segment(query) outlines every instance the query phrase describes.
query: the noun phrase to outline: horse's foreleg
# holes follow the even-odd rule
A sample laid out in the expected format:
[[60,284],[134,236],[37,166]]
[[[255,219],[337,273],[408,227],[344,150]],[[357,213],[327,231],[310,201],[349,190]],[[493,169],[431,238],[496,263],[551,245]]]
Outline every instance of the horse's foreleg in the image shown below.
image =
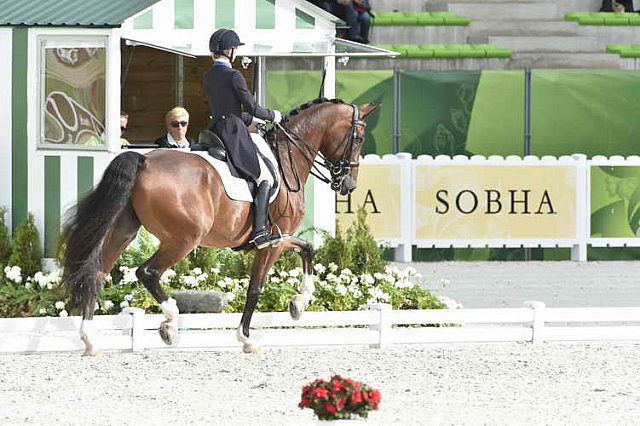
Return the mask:
[[174,344],[177,340],[178,334],[178,324],[179,310],[175,300],[169,297],[160,284],[160,278],[163,272],[171,265],[185,256],[194,247],[174,247],[171,249],[165,249],[162,245],[159,249],[151,258],[141,265],[136,271],[136,275],[139,279],[160,305],[166,320],[161,323],[158,331],[161,338],[165,344],[170,345]]
[[251,319],[258,302],[260,294],[261,295],[266,274],[282,251],[282,246],[276,246],[259,250],[254,258],[245,305],[239,328],[236,334],[237,339],[243,344],[243,351],[246,353],[260,353],[262,349],[249,339]]
[[289,309],[292,319],[298,320],[308,307],[315,289],[313,278],[313,248],[308,242],[293,236],[289,242],[293,245],[292,249],[297,252],[298,252],[302,260],[303,272],[303,277],[300,289],[300,293],[292,297],[289,304]]

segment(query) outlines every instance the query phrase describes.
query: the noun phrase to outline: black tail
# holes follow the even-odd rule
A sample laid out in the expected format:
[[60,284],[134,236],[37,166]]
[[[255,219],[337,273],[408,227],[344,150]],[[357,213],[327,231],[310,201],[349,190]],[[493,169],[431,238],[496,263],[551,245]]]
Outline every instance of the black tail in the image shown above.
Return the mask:
[[92,318],[95,302],[102,284],[102,277],[97,276],[102,266],[102,246],[104,239],[118,217],[129,203],[130,194],[145,163],[145,156],[135,152],[126,152],[119,155],[108,165],[98,186],[81,200],[67,214],[61,240],[64,245],[62,282],[71,296],[71,307],[80,307],[85,317]]

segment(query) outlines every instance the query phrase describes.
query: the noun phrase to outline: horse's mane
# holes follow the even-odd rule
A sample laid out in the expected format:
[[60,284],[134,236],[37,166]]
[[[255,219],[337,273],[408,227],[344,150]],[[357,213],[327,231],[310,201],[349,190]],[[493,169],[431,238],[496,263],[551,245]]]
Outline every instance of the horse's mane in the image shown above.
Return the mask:
[[289,112],[283,119],[283,123],[285,123],[295,116],[299,114],[300,112],[310,108],[316,105],[328,102],[336,104],[342,104],[346,103],[341,99],[337,98],[332,99],[328,99],[323,97],[320,97],[300,105]]

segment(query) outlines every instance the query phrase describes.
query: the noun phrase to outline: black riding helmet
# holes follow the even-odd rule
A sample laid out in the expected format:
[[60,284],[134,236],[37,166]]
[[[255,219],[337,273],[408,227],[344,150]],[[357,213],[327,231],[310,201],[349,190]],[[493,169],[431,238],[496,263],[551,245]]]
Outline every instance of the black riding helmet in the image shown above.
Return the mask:
[[221,53],[225,50],[235,48],[245,44],[241,42],[237,33],[234,30],[222,28],[215,31],[211,36],[209,42],[209,48],[211,53]]

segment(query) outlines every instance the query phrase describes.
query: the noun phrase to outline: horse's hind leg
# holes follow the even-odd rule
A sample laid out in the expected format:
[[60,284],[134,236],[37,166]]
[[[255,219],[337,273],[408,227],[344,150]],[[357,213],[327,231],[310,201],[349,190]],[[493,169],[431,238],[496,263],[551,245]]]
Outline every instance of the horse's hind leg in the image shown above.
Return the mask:
[[[103,288],[105,277],[106,277],[121,254],[136,236],[140,223],[129,205],[120,215],[106,237],[103,244],[102,257],[102,264],[97,278],[100,282],[99,289]],[[83,318],[80,329],[80,338],[84,342],[85,346],[84,356],[94,356],[99,354],[99,346],[97,342],[97,331],[93,321],[95,306],[99,295],[99,291],[83,307]]]
[[312,295],[315,289],[313,281],[313,248],[308,242],[296,237],[291,237],[287,242],[294,251],[298,252],[302,260],[303,272],[303,280],[300,289],[300,293],[292,297],[289,304],[289,309],[292,319],[298,320],[306,310],[311,300]]
[[179,311],[176,302],[173,298],[169,298],[167,294],[160,284],[160,278],[166,269],[187,255],[195,246],[195,244],[181,244],[177,246],[163,243],[154,255],[136,270],[136,275],[143,284],[160,305],[166,320],[161,323],[159,330],[159,334],[165,344],[171,345],[176,341],[178,333],[178,319]]

